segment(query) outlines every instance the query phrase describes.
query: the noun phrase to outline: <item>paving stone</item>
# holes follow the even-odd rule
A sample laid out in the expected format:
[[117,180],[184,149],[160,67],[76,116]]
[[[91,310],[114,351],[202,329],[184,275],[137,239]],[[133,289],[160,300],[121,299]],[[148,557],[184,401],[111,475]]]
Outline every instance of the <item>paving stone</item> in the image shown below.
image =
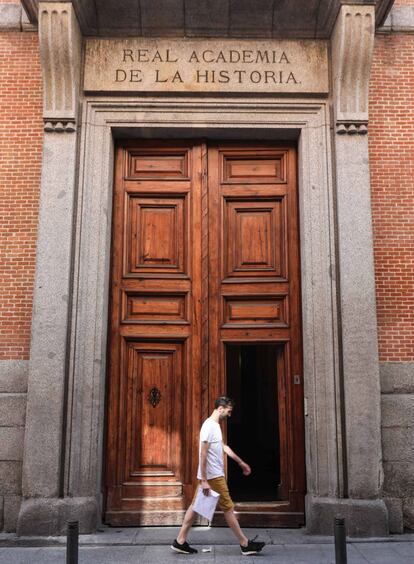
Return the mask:
[[354,546],[360,554],[370,563],[375,564],[390,564],[394,563],[403,564],[412,564],[412,557],[399,554],[397,550],[398,547],[392,543],[359,543]]
[[[301,544],[299,545],[267,545],[260,557],[242,557],[236,545],[220,545],[212,546],[212,551],[208,553],[200,552],[193,556],[185,556],[185,562],[191,564],[200,563],[237,564],[241,562],[258,564],[259,560],[263,563],[268,562],[274,564],[335,564],[334,546],[325,544]],[[79,560],[81,564],[97,563],[102,564],[151,564],[155,562],[159,564],[177,564],[183,562],[183,558],[179,555],[172,552],[168,546],[138,546],[80,546]],[[412,564],[414,553],[414,542],[383,542],[363,542],[348,544],[348,564]],[[20,547],[0,548],[0,564],[14,564],[51,563],[55,564],[66,563],[66,554],[65,547],[39,547]]]

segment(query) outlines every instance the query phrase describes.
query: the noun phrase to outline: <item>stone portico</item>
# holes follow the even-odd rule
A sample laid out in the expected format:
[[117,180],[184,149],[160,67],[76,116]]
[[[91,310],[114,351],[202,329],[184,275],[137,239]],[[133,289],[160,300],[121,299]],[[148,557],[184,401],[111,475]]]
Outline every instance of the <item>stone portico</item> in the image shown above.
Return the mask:
[[28,9],[39,25],[44,91],[44,137],[39,232],[23,467],[23,500],[18,521],[18,534],[55,534],[61,532],[68,517],[79,518],[83,532],[92,532],[102,519],[102,470],[104,463],[104,437],[112,198],[114,170],[114,141],[119,138],[198,138],[296,141],[298,149],[306,478],[306,526],[309,533],[331,534],[334,515],[346,516],[350,534],[378,536],[388,533],[388,511],[381,497],[382,479],[381,417],[368,148],[368,88],[375,27],[382,23],[391,3],[385,1],[345,3],[333,1],[282,4],[267,1],[262,9],[253,2],[228,2],[228,11],[219,3],[130,1],[120,11],[116,2],[26,2]]

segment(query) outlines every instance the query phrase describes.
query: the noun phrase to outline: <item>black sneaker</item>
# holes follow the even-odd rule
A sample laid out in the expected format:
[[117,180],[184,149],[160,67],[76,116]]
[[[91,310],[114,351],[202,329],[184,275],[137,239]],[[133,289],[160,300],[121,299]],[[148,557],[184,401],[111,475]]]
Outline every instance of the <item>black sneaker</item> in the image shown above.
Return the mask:
[[176,552],[178,553],[187,554],[194,554],[198,552],[197,550],[193,548],[186,542],[182,543],[184,544],[179,544],[175,539],[172,545],[171,544],[171,549]]
[[240,546],[242,554],[243,555],[252,555],[260,553],[265,545],[265,542],[256,542],[254,538],[253,540],[248,540],[248,543],[246,547]]

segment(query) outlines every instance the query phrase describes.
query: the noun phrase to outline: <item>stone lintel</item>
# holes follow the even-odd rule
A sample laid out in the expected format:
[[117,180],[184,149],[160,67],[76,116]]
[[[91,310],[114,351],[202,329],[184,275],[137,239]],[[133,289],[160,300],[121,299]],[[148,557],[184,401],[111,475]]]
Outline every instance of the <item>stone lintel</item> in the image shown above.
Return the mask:
[[233,93],[250,94],[259,92],[263,94],[327,95],[329,90],[327,41],[269,39],[265,40],[207,39],[177,39],[173,42],[168,39],[138,38],[110,39],[88,38],[85,43],[84,91],[97,93],[114,92],[155,92],[167,93],[182,92],[188,94],[192,92],[216,94]]

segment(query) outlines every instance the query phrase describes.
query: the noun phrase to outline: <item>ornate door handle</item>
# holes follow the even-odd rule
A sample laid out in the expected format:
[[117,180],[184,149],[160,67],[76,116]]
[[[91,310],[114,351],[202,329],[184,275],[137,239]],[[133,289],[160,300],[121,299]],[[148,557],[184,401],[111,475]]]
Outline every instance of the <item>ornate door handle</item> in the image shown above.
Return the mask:
[[150,391],[148,396],[148,400],[154,408],[160,403],[161,399],[161,394],[160,390],[156,387],[152,387]]

